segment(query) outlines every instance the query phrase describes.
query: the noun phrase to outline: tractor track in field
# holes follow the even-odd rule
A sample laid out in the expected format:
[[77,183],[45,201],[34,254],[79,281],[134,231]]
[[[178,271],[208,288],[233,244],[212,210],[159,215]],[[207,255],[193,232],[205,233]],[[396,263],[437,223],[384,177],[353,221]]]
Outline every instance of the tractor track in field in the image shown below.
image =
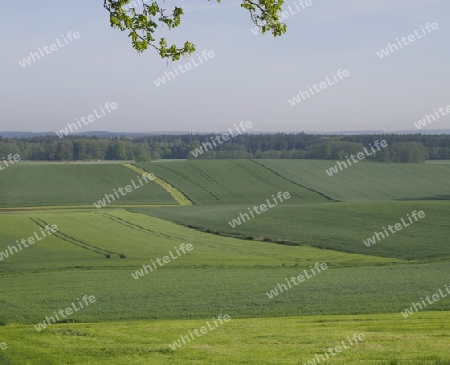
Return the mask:
[[[112,220],[117,223],[125,226],[131,229],[136,229],[145,232],[150,233],[156,236],[178,241],[184,243],[192,243],[185,239],[180,237],[168,235],[163,233],[160,233],[155,231],[138,225],[134,223],[130,222],[118,217],[107,213],[102,213],[103,216]],[[283,257],[272,254],[267,254],[255,251],[247,250],[236,250],[233,246],[226,244],[220,246],[204,243],[195,242],[196,245],[198,245],[209,248],[214,249],[231,252],[235,252],[267,257],[283,260],[292,259],[288,257]],[[189,229],[194,229],[193,227]]]
[[[109,258],[108,256],[112,255],[116,255],[120,258],[125,258],[125,255],[111,251],[103,249],[97,246],[92,245],[80,240],[70,236],[58,230],[56,233],[52,233],[54,236],[64,241],[86,250],[91,251]],[[38,218],[34,219],[35,218],[30,218],[31,222],[32,221],[40,227],[45,229],[45,226],[49,224],[43,220]]]
[[209,181],[210,181],[215,185],[227,191],[232,195],[238,198],[243,199],[247,199],[241,194],[228,187],[227,186],[220,183],[214,179],[198,166],[195,163],[189,162],[189,165],[203,176]]
[[133,223],[127,221],[123,219],[116,216],[105,213],[101,215],[115,222],[116,223],[120,224],[132,229],[135,229],[149,233],[159,237],[173,239],[174,237],[149,229]]
[[161,165],[160,168],[164,169],[176,175],[197,186],[211,195],[219,202],[223,203],[219,196],[216,195],[216,194],[209,190],[203,185],[193,180],[188,176],[176,170],[170,168],[164,165]]
[[[278,190],[281,188],[276,184],[265,178],[248,168],[242,164],[238,162],[234,162],[236,166],[240,168],[246,172],[248,174],[258,180],[269,186],[273,187]],[[303,197],[297,193],[295,192],[291,194],[296,197],[302,199],[303,199]]]
[[311,188],[289,179],[272,169],[266,166],[261,163],[251,159],[250,161],[270,171],[278,176],[283,179],[303,188],[319,195],[330,201],[336,202],[340,201],[332,198],[333,197],[328,196],[321,192],[313,189]]

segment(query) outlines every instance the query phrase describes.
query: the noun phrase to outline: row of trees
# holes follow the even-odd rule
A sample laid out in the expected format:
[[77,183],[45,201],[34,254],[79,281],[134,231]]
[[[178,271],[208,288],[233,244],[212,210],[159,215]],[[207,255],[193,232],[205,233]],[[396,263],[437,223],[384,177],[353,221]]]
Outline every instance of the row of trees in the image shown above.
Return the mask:
[[136,138],[110,138],[70,136],[61,140],[55,136],[24,138],[0,138],[0,159],[10,154],[19,154],[22,160],[47,161],[100,160],[134,160],[139,158],[164,159],[218,159],[255,158],[320,159],[338,160],[359,152],[377,140],[387,140],[388,146],[369,158],[382,162],[422,162],[427,159],[440,160],[450,159],[450,135],[398,135],[394,134],[378,135],[311,135],[303,133],[293,134],[277,133],[279,134],[257,134],[239,135],[195,157],[191,151],[206,145],[216,135],[154,135]]

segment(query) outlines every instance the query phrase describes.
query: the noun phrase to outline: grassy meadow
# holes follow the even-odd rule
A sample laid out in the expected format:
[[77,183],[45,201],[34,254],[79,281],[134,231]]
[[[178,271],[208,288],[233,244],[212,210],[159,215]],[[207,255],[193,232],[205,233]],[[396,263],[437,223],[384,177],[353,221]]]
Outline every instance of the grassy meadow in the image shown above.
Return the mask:
[[[450,284],[450,238],[449,164],[429,164],[417,165],[362,163],[328,177],[325,172],[333,161],[245,160],[207,160],[128,164],[19,164],[0,172],[0,278],[4,284],[0,288],[0,343],[5,342],[9,348],[0,351],[0,364],[302,364],[355,333],[365,333],[366,341],[328,360],[326,364],[450,364],[449,319],[450,295],[405,319],[400,312]],[[157,179],[100,210],[92,204],[119,187],[124,187],[144,171],[155,173]],[[97,301],[61,322],[38,332],[34,326],[57,311],[68,307],[84,295],[94,295]],[[231,315],[231,321],[175,351],[169,344],[220,314]],[[393,225],[415,210],[424,210],[426,217],[369,247],[362,242],[387,225]],[[279,192],[289,191],[292,198],[233,228],[228,222]],[[194,249],[150,272],[136,275],[143,267],[183,245],[191,244]],[[58,226],[57,232],[13,254],[10,248],[22,239],[27,239],[47,224]],[[273,294],[289,278],[301,275],[317,262],[326,263],[328,268],[299,284]]]
[[355,334],[364,334],[365,339],[339,354],[330,357],[326,364],[335,365],[355,364],[360,365],[446,365],[450,364],[448,348],[450,320],[446,312],[426,312],[418,315],[414,320],[406,321],[393,314],[345,316],[302,316],[279,318],[247,319],[235,319],[173,351],[168,345],[189,332],[202,327],[209,318],[198,320],[112,322],[56,325],[44,332],[39,333],[29,326],[13,326],[0,329],[0,338],[7,339],[10,347],[0,355],[1,364],[42,365],[102,365],[106,363],[114,365],[167,364],[211,364],[215,365],[244,364],[256,365],[265,364],[294,365],[302,364],[318,355],[324,354],[324,350],[340,345],[342,341]]

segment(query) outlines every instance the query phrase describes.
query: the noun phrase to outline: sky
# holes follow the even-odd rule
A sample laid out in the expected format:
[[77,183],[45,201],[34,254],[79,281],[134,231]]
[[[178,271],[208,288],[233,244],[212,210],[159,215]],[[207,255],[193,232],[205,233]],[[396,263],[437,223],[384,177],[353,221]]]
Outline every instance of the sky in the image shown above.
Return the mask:
[[[160,58],[156,52],[149,50],[140,55],[133,49],[127,33],[112,29],[109,22],[109,14],[103,7],[103,1],[22,0],[2,4],[0,15],[0,41],[2,45],[0,64],[0,131],[55,132],[96,111],[100,116],[78,131],[145,132],[165,131],[218,132],[226,130],[243,121],[252,121],[253,131],[287,132],[383,130],[390,131],[415,129],[413,125],[437,108],[449,106],[450,59],[448,18],[450,11],[449,0],[311,0],[311,4],[303,9],[297,0],[287,0],[284,4],[287,33],[281,37],[256,34],[248,11],[240,7],[240,1],[223,1],[219,4],[205,0],[168,0],[163,4],[169,9],[179,5],[185,9],[181,26],[171,31],[162,31],[168,42],[181,44],[188,40],[196,44],[197,50],[194,55],[174,63]],[[41,48],[55,44],[58,40],[63,46],[24,67],[19,63]],[[379,51],[416,32],[422,37],[389,53],[381,58]],[[181,64],[184,72],[157,86],[155,82]],[[428,125],[428,129],[450,129],[450,115]],[[289,103],[302,91],[308,91],[308,86],[322,83],[322,87],[293,104]],[[117,109],[101,114],[100,109],[108,102],[117,104]],[[79,39],[63,44],[68,32],[79,32]],[[349,72],[335,83],[332,78],[339,70]],[[215,57],[205,56],[203,64],[197,61],[203,50]],[[427,24],[436,23],[437,29],[421,30]],[[191,70],[183,69],[190,62]]]

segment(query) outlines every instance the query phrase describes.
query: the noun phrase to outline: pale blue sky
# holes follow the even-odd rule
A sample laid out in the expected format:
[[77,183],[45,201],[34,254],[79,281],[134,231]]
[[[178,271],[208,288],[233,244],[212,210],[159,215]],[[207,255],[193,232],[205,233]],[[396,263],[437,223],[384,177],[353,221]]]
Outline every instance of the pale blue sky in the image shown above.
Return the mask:
[[[313,5],[287,19],[288,33],[280,38],[252,34],[253,25],[248,13],[239,7],[239,2],[224,2],[219,5],[209,3],[205,0],[166,1],[167,8],[185,4],[187,9],[182,26],[166,35],[170,41],[192,40],[199,51],[214,50],[216,57],[159,87],[152,81],[172,69],[172,63],[162,60],[151,50],[140,56],[132,49],[126,34],[110,28],[108,14],[103,8],[103,1],[25,0],[2,4],[0,34],[2,53],[0,64],[1,131],[56,131],[109,101],[118,103],[119,109],[85,127],[82,131],[101,130],[120,132],[172,131],[176,130],[210,132],[226,130],[242,120],[252,121],[255,131],[277,131],[395,130],[414,129],[413,124],[437,107],[449,105],[450,60],[448,18],[450,14],[450,3],[443,0],[312,0]],[[310,84],[323,81],[339,69],[348,69],[352,76],[295,106],[291,106],[287,101]],[[438,22],[439,29],[383,59],[375,53],[402,36],[407,36],[428,22]],[[79,31],[81,38],[25,68],[17,63],[39,48],[51,44],[69,31]],[[450,115],[429,126],[435,129],[450,128]],[[298,0],[288,1],[286,6],[295,4]]]

